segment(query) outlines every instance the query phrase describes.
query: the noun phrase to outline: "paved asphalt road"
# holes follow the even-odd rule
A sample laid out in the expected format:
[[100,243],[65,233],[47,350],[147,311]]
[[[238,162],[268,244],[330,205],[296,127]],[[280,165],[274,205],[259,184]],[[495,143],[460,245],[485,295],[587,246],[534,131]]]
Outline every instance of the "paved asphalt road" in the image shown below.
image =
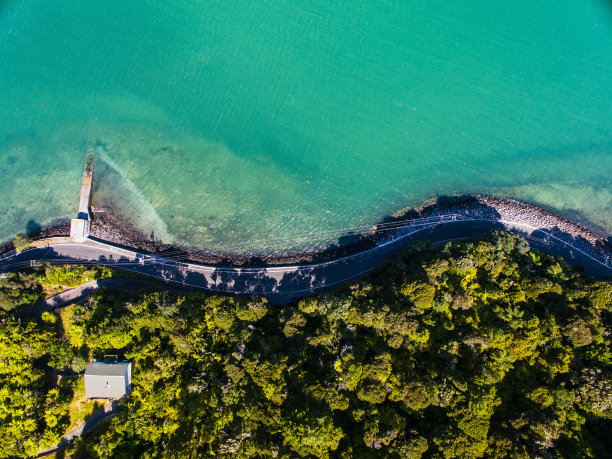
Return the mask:
[[532,248],[563,257],[571,265],[583,265],[592,276],[612,276],[612,268],[541,230],[505,222],[482,220],[449,221],[414,229],[403,237],[357,254],[331,261],[309,265],[250,268],[220,267],[185,263],[153,255],[143,254],[95,241],[57,243],[46,247],[31,249],[0,260],[0,272],[13,270],[31,263],[88,263],[102,264],[135,272],[185,286],[201,288],[209,291],[248,295],[263,295],[273,302],[285,302],[295,300],[312,293],[332,287],[348,280],[356,278],[374,269],[390,256],[410,243],[422,239],[428,239],[434,243],[468,237],[495,229],[504,229],[517,232],[527,239]]

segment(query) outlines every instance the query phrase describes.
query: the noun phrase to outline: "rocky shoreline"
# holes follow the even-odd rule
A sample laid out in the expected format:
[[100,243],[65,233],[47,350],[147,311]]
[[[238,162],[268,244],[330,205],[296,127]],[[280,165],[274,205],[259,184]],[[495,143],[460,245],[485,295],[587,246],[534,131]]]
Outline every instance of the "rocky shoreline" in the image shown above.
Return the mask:
[[265,256],[267,255],[238,254],[224,253],[206,250],[194,247],[167,244],[151,239],[124,219],[105,208],[93,208],[94,221],[91,226],[90,234],[92,238],[111,243],[118,246],[167,257],[182,261],[209,265],[254,267],[306,264],[324,261],[348,255],[375,246],[378,239],[369,234],[351,236],[355,241],[341,247],[333,246],[320,251],[305,252]]
[[[509,222],[543,230],[554,237],[566,242],[606,264],[612,266],[612,237],[592,231],[542,208],[516,200],[490,196],[464,195],[460,196],[445,196],[419,206],[401,210],[372,226],[370,231],[360,234],[348,233],[339,239],[343,242],[328,247],[324,250],[264,256],[260,255],[220,253],[197,248],[167,244],[151,239],[119,215],[106,208],[92,208],[94,219],[91,226],[91,237],[122,247],[167,257],[186,262],[223,266],[259,267],[318,263],[357,253],[403,236],[418,229],[424,218],[436,220],[453,218]],[[60,221],[26,236],[32,240],[61,236],[69,236],[70,221]],[[0,255],[14,248],[11,240],[0,245]]]
[[91,228],[92,237],[124,247],[168,257],[182,261],[212,265],[256,267],[314,263],[331,260],[356,253],[376,246],[387,241],[396,239],[418,228],[417,223],[424,218],[445,218],[452,214],[464,219],[468,219],[511,222],[543,230],[555,237],[571,244],[588,254],[607,264],[612,260],[612,245],[606,235],[596,233],[539,207],[515,200],[490,196],[465,195],[461,196],[442,197],[417,207],[404,209],[385,219],[364,234],[348,234],[341,238],[344,242],[339,245],[333,245],[323,250],[317,251],[265,256],[258,255],[222,253],[195,248],[166,244],[153,240],[108,209],[98,208],[93,209],[94,220]]
[[559,216],[554,213],[540,207],[516,200],[491,196],[470,195],[457,197],[443,198],[432,204],[424,205],[415,210],[422,216],[427,216],[452,212],[468,218],[489,220],[512,223],[542,230],[554,237],[570,244],[608,265],[612,265],[612,237],[596,230],[591,230]]
[[[36,229],[37,230],[24,234],[28,239],[32,241],[54,237],[70,237],[70,220],[58,220],[50,225]],[[7,253],[15,248],[12,239],[1,244],[0,245],[0,255]]]

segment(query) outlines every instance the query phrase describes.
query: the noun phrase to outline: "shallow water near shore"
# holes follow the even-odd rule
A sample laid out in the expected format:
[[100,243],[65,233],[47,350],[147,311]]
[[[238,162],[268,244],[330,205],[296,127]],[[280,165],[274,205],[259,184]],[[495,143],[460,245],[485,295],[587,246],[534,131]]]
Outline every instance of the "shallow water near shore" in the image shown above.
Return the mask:
[[470,0],[456,4],[439,1],[266,2],[122,1],[10,0],[0,3],[0,213],[0,241],[26,229],[30,220],[42,225],[75,215],[85,148],[98,146],[95,205],[112,207],[156,239],[226,252],[263,254],[320,248],[332,243],[347,230],[365,228],[394,211],[443,194],[464,193],[495,194],[528,200],[612,233],[612,7],[606,1],[540,2],[515,1],[503,4]]

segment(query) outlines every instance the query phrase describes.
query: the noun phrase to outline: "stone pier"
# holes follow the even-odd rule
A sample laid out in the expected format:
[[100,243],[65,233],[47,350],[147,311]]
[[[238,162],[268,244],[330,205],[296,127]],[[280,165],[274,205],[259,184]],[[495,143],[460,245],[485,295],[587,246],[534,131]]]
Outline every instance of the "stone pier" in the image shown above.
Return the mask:
[[91,148],[87,151],[80,193],[78,212],[77,218],[71,219],[71,226],[70,237],[74,240],[84,240],[89,236],[90,224],[92,219],[91,206],[92,185],[93,181],[94,161],[94,149]]

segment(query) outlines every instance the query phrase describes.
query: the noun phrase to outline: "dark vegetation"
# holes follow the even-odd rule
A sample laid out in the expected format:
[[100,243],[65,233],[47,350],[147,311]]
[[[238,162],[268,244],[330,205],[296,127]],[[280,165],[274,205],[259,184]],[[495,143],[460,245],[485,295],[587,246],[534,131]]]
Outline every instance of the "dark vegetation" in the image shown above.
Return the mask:
[[416,247],[395,258],[366,279],[340,290],[283,307],[271,307],[263,300],[152,291],[136,293],[99,290],[85,303],[62,310],[61,317],[46,312],[39,321],[18,320],[19,309],[36,298],[40,273],[22,273],[10,279],[22,294],[2,314],[0,329],[0,451],[2,456],[35,454],[38,448],[56,443],[66,428],[73,383],[51,377],[58,369],[80,371],[89,358],[115,353],[133,361],[133,393],[121,403],[127,408],[94,433],[78,440],[67,453],[79,457],[298,457],[589,457],[604,457],[612,448],[612,355],[610,345],[612,301],[612,282],[591,280],[557,258],[530,251],[524,239],[501,231],[478,241],[448,243],[438,248]]
[[0,280],[0,309],[7,311],[15,310],[18,312],[21,307],[32,305],[49,295],[97,279],[107,278],[113,276],[113,269],[103,266],[84,267],[67,265],[65,266],[47,266],[1,275]]

